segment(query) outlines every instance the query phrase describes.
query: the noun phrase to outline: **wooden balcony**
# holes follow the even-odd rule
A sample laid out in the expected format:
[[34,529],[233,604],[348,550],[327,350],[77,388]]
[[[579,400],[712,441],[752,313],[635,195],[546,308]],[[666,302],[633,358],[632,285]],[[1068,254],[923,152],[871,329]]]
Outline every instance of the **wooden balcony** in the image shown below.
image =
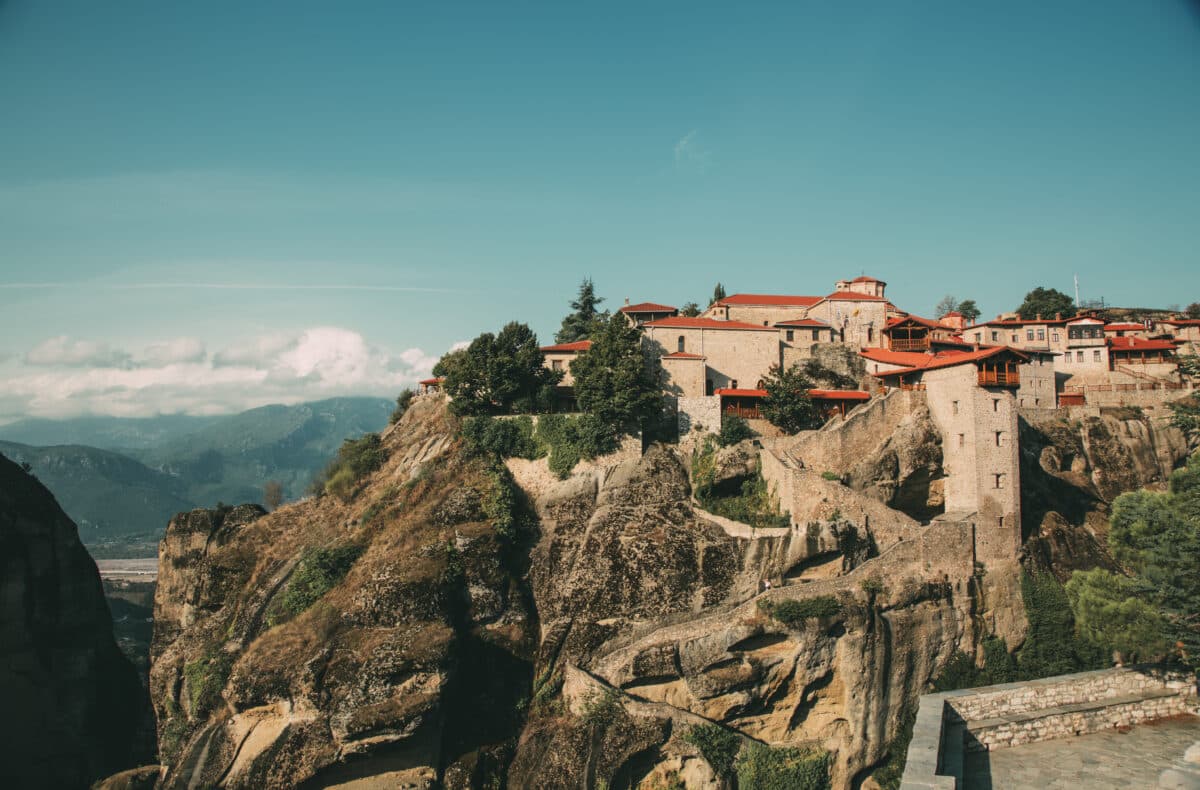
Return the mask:
[[1020,375],[1014,364],[1009,366],[983,367],[978,371],[978,385],[982,387],[999,387],[1018,388],[1020,384]]
[[921,352],[928,351],[930,347],[930,342],[928,337],[919,337],[921,338],[901,339],[890,339],[890,350],[900,352]]
[[726,405],[723,410],[723,415],[737,417],[744,419],[762,419],[762,415],[760,409],[756,406],[747,406],[735,403],[731,403]]

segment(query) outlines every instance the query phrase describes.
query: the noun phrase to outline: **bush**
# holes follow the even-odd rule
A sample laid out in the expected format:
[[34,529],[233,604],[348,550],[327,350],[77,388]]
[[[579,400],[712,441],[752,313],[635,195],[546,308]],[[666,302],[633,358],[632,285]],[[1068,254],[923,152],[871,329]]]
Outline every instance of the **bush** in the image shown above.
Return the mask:
[[329,493],[347,502],[352,495],[355,487],[359,480],[378,469],[387,460],[381,445],[380,435],[369,432],[358,439],[346,439],[338,450],[338,455],[314,480],[309,492],[316,494]]
[[821,473],[823,479],[835,482],[841,482],[841,477],[838,473],[830,471],[825,471]]
[[733,445],[757,435],[751,428],[745,419],[731,415],[722,417],[720,431],[717,437],[717,442],[720,446],[725,447]]
[[773,618],[789,626],[796,627],[803,625],[806,621],[812,618],[831,617],[841,614],[842,606],[834,596],[820,596],[801,600],[787,599],[775,603],[767,599],[760,599],[759,608]]
[[567,444],[553,446],[548,461],[548,466],[551,472],[560,479],[567,479],[581,458],[579,451],[574,445]]
[[341,581],[362,553],[362,548],[354,545],[345,545],[337,547],[313,548],[306,550],[288,582],[287,587],[277,605],[273,604],[267,618],[270,625],[274,626],[301,613],[307,609]]
[[411,389],[407,388],[400,392],[396,400],[396,407],[390,416],[389,423],[394,424],[398,422],[408,410],[416,393]]
[[477,416],[464,419],[460,430],[469,452],[485,456],[489,455],[501,458],[517,457],[531,459],[540,457],[545,452],[535,440],[532,420],[528,415],[509,419],[498,419],[488,416]]
[[488,470],[488,476],[491,487],[483,498],[482,505],[483,513],[492,524],[496,532],[502,539],[510,541],[515,538],[519,528],[521,511],[521,501],[517,486],[506,466],[502,463],[496,463]]
[[609,688],[601,692],[595,692],[586,699],[582,705],[581,720],[588,725],[595,725],[604,728],[615,722],[622,710],[617,690]]
[[542,447],[549,448],[549,468],[559,479],[566,479],[580,459],[590,459],[613,451],[617,448],[616,436],[613,430],[602,423],[596,416],[586,414],[575,417],[556,414],[543,416],[539,419],[534,438]]
[[227,681],[234,662],[234,655],[224,652],[219,646],[212,648],[201,657],[185,665],[184,672],[189,698],[189,714],[192,719],[200,718],[216,707]]
[[816,749],[774,748],[754,742],[738,759],[736,767],[739,790],[824,790],[830,787],[829,771],[830,753]]
[[735,732],[714,724],[705,724],[692,727],[683,734],[683,740],[696,747],[717,776],[723,779],[732,778],[734,771],[734,761],[741,746],[741,739]]
[[934,691],[941,692],[1007,683],[1017,680],[1019,672],[1016,661],[1008,651],[1004,640],[991,634],[983,640],[984,667],[977,667],[974,660],[969,654],[959,651],[952,656],[933,681]]
[[790,527],[790,516],[780,511],[777,501],[772,495],[766,482],[758,472],[744,481],[739,494],[732,496],[719,494],[714,484],[715,468],[715,444],[711,438],[706,439],[703,449],[692,457],[692,477],[696,498],[705,509],[715,514],[759,528]]

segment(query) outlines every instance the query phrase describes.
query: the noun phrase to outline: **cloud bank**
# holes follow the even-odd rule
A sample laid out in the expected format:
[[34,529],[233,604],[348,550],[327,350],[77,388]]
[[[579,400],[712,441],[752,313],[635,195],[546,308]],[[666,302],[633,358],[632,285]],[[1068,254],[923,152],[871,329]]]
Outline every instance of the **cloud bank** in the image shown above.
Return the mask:
[[249,338],[211,353],[199,338],[184,337],[157,342],[140,349],[121,349],[102,341],[61,336],[45,340],[24,353],[0,358],[0,423],[24,416],[58,418],[91,414],[130,417],[172,413],[215,414],[234,412],[272,403],[293,403],[343,395],[375,395],[389,397],[429,375],[438,357],[416,347],[395,351],[370,344],[360,333],[340,327],[314,327],[300,331],[268,334]]

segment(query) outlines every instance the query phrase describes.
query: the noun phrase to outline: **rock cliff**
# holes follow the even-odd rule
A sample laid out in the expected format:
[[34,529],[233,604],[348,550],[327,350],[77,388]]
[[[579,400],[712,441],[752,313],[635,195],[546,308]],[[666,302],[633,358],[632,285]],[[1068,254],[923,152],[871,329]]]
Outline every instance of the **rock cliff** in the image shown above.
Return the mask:
[[116,645],[96,565],[79,541],[77,529],[44,486],[9,460],[0,455],[0,697],[4,702],[4,715],[0,717],[0,785],[12,787],[77,788],[149,757],[142,729],[147,719],[147,699],[135,670]]

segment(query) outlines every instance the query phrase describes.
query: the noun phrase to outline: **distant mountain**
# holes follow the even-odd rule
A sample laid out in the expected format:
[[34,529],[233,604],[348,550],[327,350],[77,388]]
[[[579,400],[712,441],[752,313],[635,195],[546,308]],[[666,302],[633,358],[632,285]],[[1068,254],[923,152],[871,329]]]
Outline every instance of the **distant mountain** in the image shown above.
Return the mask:
[[299,498],[317,471],[327,464],[345,439],[385,428],[395,403],[388,398],[338,398],[289,406],[266,406],[216,420],[198,431],[131,454],[149,466],[186,481],[190,497],[204,507],[222,503],[260,502],[263,485],[271,479],[282,483],[288,498]]
[[126,453],[132,450],[143,450],[162,445],[171,440],[190,434],[224,418],[220,417],[199,417],[184,415],[164,415],[148,418],[84,417],[61,420],[30,418],[0,426],[0,439],[35,446],[82,445]]
[[0,441],[0,453],[17,464],[28,463],[32,472],[55,496],[63,508],[78,525],[80,539],[87,544],[99,544],[136,535],[144,536],[147,542],[155,542],[173,514],[195,507],[182,480],[149,468],[136,460],[113,452],[92,447],[69,445],[49,447],[34,447],[22,444]]
[[[137,549],[128,556],[138,556],[152,550],[173,514],[198,507],[261,501],[264,483],[274,479],[283,484],[288,499],[300,498],[316,472],[327,464],[345,439],[385,428],[395,404],[392,400],[380,398],[337,398],[291,406],[272,405],[228,416],[198,418],[178,415],[145,419],[87,418],[60,421],[29,420],[0,427],[0,452],[18,463],[26,462],[78,524],[81,539],[100,556],[122,554],[133,545]],[[17,438],[46,442],[41,447]]]

